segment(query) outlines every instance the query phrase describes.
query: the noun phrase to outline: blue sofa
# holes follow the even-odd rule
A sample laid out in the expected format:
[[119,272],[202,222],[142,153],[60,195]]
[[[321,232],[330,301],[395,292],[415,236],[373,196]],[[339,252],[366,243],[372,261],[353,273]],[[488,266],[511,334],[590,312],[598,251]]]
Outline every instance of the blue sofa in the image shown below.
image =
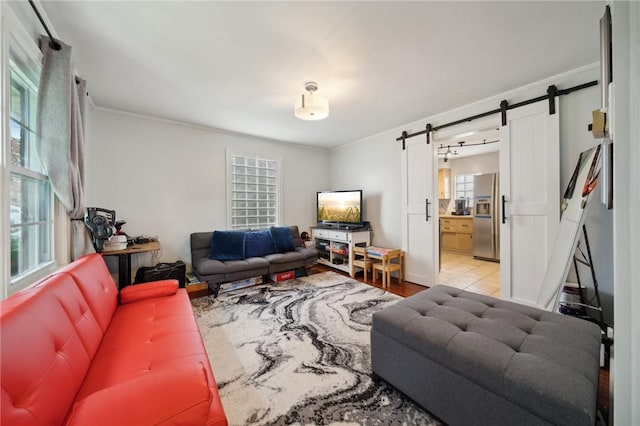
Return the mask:
[[301,269],[306,276],[306,268],[317,261],[317,253],[314,249],[306,248],[301,238],[297,225],[286,227],[272,227],[268,230],[246,231],[220,231],[192,233],[190,237],[192,262],[192,269],[195,276],[202,281],[208,283],[211,290],[217,294],[220,284],[252,277],[272,274],[297,269]]

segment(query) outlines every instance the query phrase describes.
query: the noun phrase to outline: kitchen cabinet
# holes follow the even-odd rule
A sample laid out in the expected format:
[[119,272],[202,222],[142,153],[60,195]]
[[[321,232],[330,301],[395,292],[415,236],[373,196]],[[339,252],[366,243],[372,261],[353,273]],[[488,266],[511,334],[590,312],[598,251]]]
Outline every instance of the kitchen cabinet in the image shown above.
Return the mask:
[[473,252],[473,243],[472,234],[458,233],[456,235],[456,248],[454,249],[461,251],[471,253]]
[[446,168],[442,168],[438,170],[438,199],[450,199],[451,189],[451,169]]
[[441,245],[443,249],[453,250],[470,254],[473,252],[473,216],[467,216],[456,217],[450,216],[444,216],[440,218],[441,238]]

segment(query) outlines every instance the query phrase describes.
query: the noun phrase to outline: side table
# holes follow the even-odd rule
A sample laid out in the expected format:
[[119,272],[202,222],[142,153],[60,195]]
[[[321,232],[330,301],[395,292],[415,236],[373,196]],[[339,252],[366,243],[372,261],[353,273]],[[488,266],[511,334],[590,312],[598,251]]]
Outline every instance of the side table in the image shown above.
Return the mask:
[[376,281],[377,271],[380,271],[382,275],[382,287],[384,288],[391,285],[391,272],[396,271],[398,272],[398,283],[402,282],[404,274],[404,251],[397,249],[391,249],[372,246],[365,248],[367,257],[370,259],[374,259],[380,261],[372,264],[373,283],[375,284]]
[[190,299],[201,297],[209,294],[209,288],[208,283],[204,282],[197,283],[186,283],[185,287],[188,293]]
[[101,253],[103,257],[108,256],[118,256],[118,288],[120,289],[131,284],[131,255],[134,254],[157,251],[161,250],[161,244],[157,241],[150,242],[132,245],[123,250],[109,251],[105,251]]

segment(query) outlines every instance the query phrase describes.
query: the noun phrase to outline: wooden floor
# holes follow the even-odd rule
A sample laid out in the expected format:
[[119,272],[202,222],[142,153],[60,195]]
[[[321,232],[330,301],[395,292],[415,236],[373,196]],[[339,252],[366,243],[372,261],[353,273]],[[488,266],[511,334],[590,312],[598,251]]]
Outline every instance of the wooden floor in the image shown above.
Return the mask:
[[[605,423],[603,424],[608,424],[609,408],[609,369],[605,368],[600,368],[597,407]],[[403,297],[408,297],[428,288],[417,284],[405,281],[398,283],[396,278],[393,278],[391,284],[385,290]],[[309,274],[314,274],[329,271],[335,272],[345,276],[350,276],[347,273],[337,270],[325,265],[317,264],[307,268]],[[363,273],[359,272],[353,278],[366,284],[380,288],[382,288],[382,284],[379,280],[374,284],[370,278],[366,282],[363,277]],[[448,282],[444,284],[450,285]]]
[[[394,276],[390,285],[385,290],[403,297],[408,297],[428,288],[417,284],[405,281],[398,283],[397,279]],[[345,276],[349,276],[349,274],[330,267],[325,265],[317,264],[307,269],[309,274],[322,273],[320,272],[330,271],[338,273]],[[370,276],[367,281],[364,280],[362,272],[356,274],[353,278],[359,281],[378,288],[383,288],[380,280],[378,279],[374,285]]]

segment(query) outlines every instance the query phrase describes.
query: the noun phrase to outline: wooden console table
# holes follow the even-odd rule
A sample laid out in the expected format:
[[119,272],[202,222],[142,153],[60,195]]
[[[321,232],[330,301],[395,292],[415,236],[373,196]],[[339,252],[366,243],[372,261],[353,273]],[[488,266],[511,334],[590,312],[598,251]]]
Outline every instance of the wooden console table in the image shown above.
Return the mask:
[[118,287],[120,289],[131,284],[131,255],[134,254],[157,251],[161,250],[161,244],[157,241],[152,241],[152,242],[137,244],[130,246],[123,250],[107,251],[101,252],[102,256],[118,256]]

